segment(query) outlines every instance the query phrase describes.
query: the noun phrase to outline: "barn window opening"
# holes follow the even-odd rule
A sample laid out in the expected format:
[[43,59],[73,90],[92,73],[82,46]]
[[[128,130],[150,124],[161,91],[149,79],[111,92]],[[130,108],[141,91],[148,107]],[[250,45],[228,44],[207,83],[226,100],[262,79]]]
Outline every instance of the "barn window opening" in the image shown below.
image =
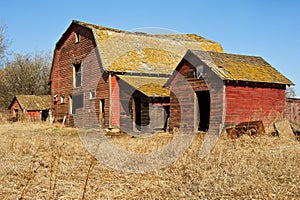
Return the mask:
[[75,32],[75,43],[78,43],[80,40],[80,36],[79,32]]
[[200,91],[196,92],[197,101],[196,102],[198,105],[198,114],[197,118],[199,123],[198,124],[198,130],[201,131],[207,131],[209,127],[210,113],[210,95],[209,91]]
[[56,93],[53,97],[53,101],[56,102],[57,100],[58,95]]
[[60,103],[63,104],[65,103],[65,96],[64,95],[60,95]]
[[13,115],[17,120],[19,117],[19,110],[18,109],[14,109]]
[[89,93],[89,99],[95,99],[96,97],[96,90],[94,89],[92,90],[90,90]]
[[73,86],[76,87],[80,87],[82,83],[81,68],[81,63],[77,64],[73,64]]

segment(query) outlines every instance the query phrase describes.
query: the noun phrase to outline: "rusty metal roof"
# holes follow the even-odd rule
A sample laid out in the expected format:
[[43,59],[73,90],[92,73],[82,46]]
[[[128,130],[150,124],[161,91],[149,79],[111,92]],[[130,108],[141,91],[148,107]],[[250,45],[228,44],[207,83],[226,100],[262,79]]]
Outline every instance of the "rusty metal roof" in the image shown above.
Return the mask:
[[187,53],[187,55],[190,53],[198,57],[201,61],[205,62],[220,78],[224,80],[245,81],[251,82],[272,83],[291,85],[294,85],[289,79],[284,76],[261,57],[255,56],[242,55],[225,53],[192,50]]
[[98,50],[100,54],[102,64],[106,70],[116,72],[126,72],[158,74],[171,74],[183,57],[188,49],[205,50],[223,52],[222,46],[218,43],[194,34],[150,34],[124,31],[115,29],[108,28],[78,21],[74,21],[72,22],[88,28],[92,30],[95,38]]
[[163,85],[167,82],[168,78],[156,77],[137,76],[125,75],[117,75],[120,79],[124,81],[128,84],[135,88],[144,94],[149,97],[168,97],[170,96],[170,92],[168,88],[164,88]]
[[[22,109],[29,110],[43,110],[50,109],[51,107],[51,96],[49,95],[39,95],[41,96],[33,95],[16,95],[13,100],[12,103],[16,98]],[[10,108],[12,104],[8,107]]]

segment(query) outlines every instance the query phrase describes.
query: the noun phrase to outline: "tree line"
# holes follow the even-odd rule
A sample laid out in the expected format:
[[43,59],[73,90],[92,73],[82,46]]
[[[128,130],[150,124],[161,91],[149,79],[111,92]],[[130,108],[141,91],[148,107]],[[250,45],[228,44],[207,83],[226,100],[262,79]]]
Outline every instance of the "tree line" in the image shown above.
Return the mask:
[[6,26],[1,24],[0,29],[0,111],[6,111],[13,97],[16,95],[24,94],[25,95],[39,95],[50,94],[50,87],[48,84],[52,60],[52,56],[50,52],[42,52],[19,54],[21,53],[8,52],[10,42],[6,35]]

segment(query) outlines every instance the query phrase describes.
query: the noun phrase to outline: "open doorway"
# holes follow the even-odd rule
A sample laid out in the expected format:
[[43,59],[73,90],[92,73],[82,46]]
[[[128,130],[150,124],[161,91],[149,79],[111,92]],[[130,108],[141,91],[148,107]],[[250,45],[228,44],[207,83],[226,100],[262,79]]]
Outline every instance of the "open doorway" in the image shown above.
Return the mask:
[[198,101],[194,102],[198,104],[198,115],[196,119],[198,119],[198,130],[201,131],[207,131],[209,127],[210,111],[210,96],[209,91],[197,91],[196,94],[197,100]]
[[133,100],[133,128],[134,131],[141,131],[141,102],[140,98],[136,97],[134,97]]

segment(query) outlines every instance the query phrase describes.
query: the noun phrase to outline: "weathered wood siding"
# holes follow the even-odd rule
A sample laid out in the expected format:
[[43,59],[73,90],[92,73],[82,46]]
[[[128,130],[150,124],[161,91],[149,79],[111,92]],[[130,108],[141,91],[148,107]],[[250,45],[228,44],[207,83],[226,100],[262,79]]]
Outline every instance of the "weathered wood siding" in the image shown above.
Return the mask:
[[300,124],[300,99],[296,98],[287,98],[286,101],[285,113],[285,117],[292,122]]
[[28,111],[25,111],[25,117],[33,121],[40,121],[41,119],[41,111],[37,110],[32,110]]
[[114,75],[112,75],[111,78],[112,91],[111,92],[112,105],[111,106],[112,118],[112,122],[111,122],[113,127],[120,127],[120,89],[118,83],[117,77]]
[[16,117],[14,114],[14,110],[17,109],[18,111],[18,115],[22,115],[23,113],[22,107],[21,109],[19,102],[18,104],[18,102],[16,98],[14,98],[13,103],[12,103],[10,108],[9,111],[9,117]]
[[[80,121],[83,120],[82,124],[89,125],[95,123],[95,119],[99,119],[99,100],[104,98],[105,112],[105,126],[108,126],[109,120],[109,95],[108,72],[103,71],[96,47],[96,45],[91,30],[85,28],[78,25],[72,25],[65,33],[57,44],[53,61],[53,66],[51,80],[51,91],[52,97],[57,94],[57,101],[52,101],[53,110],[53,114],[56,120],[62,120],[64,116],[67,116],[67,125],[74,125],[74,117],[69,111],[69,104],[72,97],[77,94],[83,94],[84,100],[83,104],[84,110],[77,109],[78,111],[76,115],[76,121]],[[73,65],[81,62],[81,67],[82,83],[81,87],[73,89]],[[90,89],[96,89],[96,98],[90,99]],[[75,36],[78,32],[80,36],[79,42],[75,43]],[[60,99],[61,95],[65,96],[65,102],[61,104]]]
[[[122,80],[118,80],[119,88],[119,95],[120,93],[119,99],[120,105],[119,103],[120,115],[120,127],[123,131],[127,132],[138,131],[151,131],[165,128],[167,121],[169,105],[170,99],[169,98],[155,97],[157,98],[148,97],[139,91],[132,87]],[[136,130],[136,124],[140,125],[140,130]],[[138,122],[135,121],[136,117]],[[139,114],[135,113],[138,112]]]
[[248,83],[240,82],[231,82],[226,84],[226,113],[225,124],[237,124],[241,122],[250,121],[255,121],[262,120],[266,126],[271,124],[276,118],[283,118],[285,107],[285,85],[271,84]]
[[[18,117],[18,121],[20,119],[26,119],[34,121],[38,121],[41,120],[41,111],[39,110],[32,110],[26,111],[28,110],[23,110],[20,106],[17,99],[15,97],[13,101],[9,110],[9,118]],[[18,110],[18,116],[16,116],[15,110]]]
[[[184,61],[178,72],[174,78],[170,86],[171,91],[170,102],[170,131],[172,132],[174,128],[179,128],[183,127],[185,130],[192,131],[196,130],[197,123],[195,123],[196,118],[195,111],[195,92],[200,91],[209,91],[210,95],[210,123],[213,130],[216,126],[216,133],[218,130],[220,123],[222,123],[223,113],[223,84],[220,80],[209,68],[204,66],[204,71],[209,78],[206,80],[200,77],[198,80],[197,76],[197,72],[196,68],[192,66],[188,61]],[[199,61],[196,60],[192,62],[198,63]]]

